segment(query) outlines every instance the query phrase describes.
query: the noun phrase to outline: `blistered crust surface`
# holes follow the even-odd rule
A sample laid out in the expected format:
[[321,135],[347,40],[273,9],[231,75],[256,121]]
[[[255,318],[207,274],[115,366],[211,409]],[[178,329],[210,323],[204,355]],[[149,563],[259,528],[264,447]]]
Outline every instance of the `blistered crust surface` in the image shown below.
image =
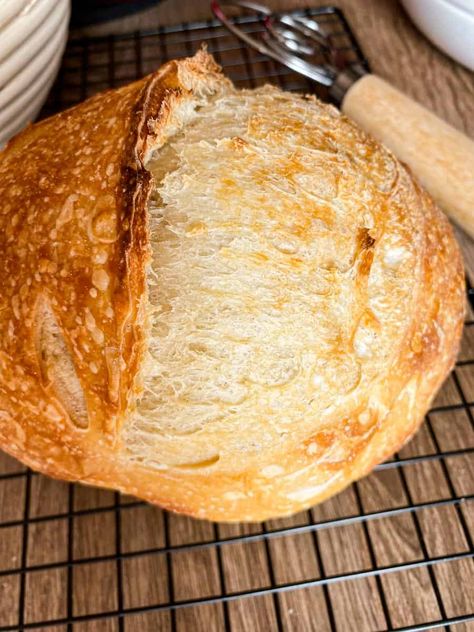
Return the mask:
[[[28,130],[12,142],[0,157],[0,245],[6,261],[0,272],[0,445],[28,464],[51,475],[119,489],[178,511],[218,520],[256,520],[298,511],[338,491],[395,451],[416,430],[434,394],[454,362],[463,318],[463,276],[459,251],[446,220],[401,164],[330,106],[271,88],[238,92],[219,74],[213,60],[201,51],[194,59],[171,63],[142,82],[102,95]],[[153,177],[154,189],[146,216]]]
[[[3,258],[1,270],[0,344],[1,370],[0,401],[5,412],[0,424],[0,434],[16,454],[25,451],[36,466],[41,468],[45,460],[58,461],[66,458],[65,470],[72,468],[81,473],[81,462],[73,456],[78,450],[82,435],[76,436],[77,428],[104,435],[113,429],[119,408],[120,356],[122,352],[117,323],[125,315],[117,313],[119,295],[127,292],[121,244],[129,219],[126,201],[128,185],[123,178],[131,115],[142,88],[138,83],[126,88],[96,97],[82,105],[28,129],[10,143],[0,157],[1,232],[0,237]],[[56,340],[58,356],[68,352],[87,410],[78,418],[72,411],[76,389],[55,383],[52,367],[47,365],[55,351],[42,346]],[[17,431],[16,438],[12,433],[13,426]]]
[[171,104],[193,99],[192,84],[206,74],[203,84],[209,91],[218,74],[212,60],[199,55],[179,67],[172,62],[150,77],[120,89],[101,94],[80,105],[29,128],[12,140],[0,155],[0,248],[2,255],[0,277],[0,441],[14,456],[25,457],[32,466],[63,476],[87,479],[89,468],[95,468],[104,451],[113,450],[123,415],[134,392],[134,384],[144,345],[145,263],[149,255],[146,239],[146,207],[151,178],[142,164],[163,123],[173,124]]

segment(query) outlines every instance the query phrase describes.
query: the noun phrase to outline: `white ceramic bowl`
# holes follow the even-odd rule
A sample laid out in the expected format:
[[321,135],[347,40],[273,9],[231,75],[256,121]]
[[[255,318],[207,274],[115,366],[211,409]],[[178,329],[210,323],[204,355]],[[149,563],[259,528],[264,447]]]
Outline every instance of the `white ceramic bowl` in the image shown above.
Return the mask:
[[424,34],[438,47],[448,55],[471,70],[474,70],[474,0],[402,0],[403,5],[413,21]]
[[473,13],[474,15],[474,0],[448,0],[448,3],[455,5],[465,10],[469,13]]
[[67,38],[70,9],[70,0],[0,0],[0,147],[13,135],[36,117],[47,96],[58,70]]

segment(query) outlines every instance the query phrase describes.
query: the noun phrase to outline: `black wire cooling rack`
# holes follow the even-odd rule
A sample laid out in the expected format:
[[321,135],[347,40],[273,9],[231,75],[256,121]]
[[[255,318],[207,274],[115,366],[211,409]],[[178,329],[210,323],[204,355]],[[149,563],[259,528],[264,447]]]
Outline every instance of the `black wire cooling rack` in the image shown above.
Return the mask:
[[[332,499],[292,518],[251,525],[217,525],[176,516],[119,494],[53,481],[27,470],[8,457],[0,455],[0,632],[19,629],[76,630],[167,630],[298,631],[327,630],[348,631],[389,630],[474,629],[473,504],[474,311],[470,302],[460,359],[414,440],[390,461],[379,466],[373,474]],[[61,71],[42,115],[52,114],[100,90],[121,85],[149,73],[166,60],[192,54],[203,41],[237,86],[253,86],[270,81],[290,90],[315,91],[324,97],[323,89],[245,47],[216,22],[208,21],[125,35],[69,41]],[[340,11],[326,8],[309,11],[332,32],[332,43],[353,60],[365,60]],[[240,25],[251,33],[262,29],[254,18],[243,18]]]

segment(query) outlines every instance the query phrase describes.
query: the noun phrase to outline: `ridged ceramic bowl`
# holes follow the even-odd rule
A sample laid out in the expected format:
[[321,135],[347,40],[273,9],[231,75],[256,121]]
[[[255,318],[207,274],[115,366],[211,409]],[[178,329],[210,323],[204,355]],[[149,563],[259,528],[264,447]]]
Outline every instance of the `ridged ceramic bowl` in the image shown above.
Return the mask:
[[70,0],[0,0],[0,148],[10,138],[36,117],[45,100],[57,73],[66,42],[70,12]]

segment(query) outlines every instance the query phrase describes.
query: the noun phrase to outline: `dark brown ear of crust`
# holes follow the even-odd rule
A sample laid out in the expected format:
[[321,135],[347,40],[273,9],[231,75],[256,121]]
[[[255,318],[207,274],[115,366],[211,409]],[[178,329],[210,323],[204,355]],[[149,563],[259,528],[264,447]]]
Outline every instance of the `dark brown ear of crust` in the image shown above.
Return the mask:
[[[169,63],[152,75],[123,88],[98,95],[77,106],[30,127],[14,138],[0,154],[0,249],[3,257],[0,279],[0,446],[37,469],[62,477],[80,479],[83,475],[83,456],[112,449],[134,385],[144,346],[145,309],[145,267],[148,257],[146,211],[151,176],[144,168],[145,156],[169,113],[169,101],[186,93],[178,77],[181,66],[208,72],[210,80],[225,81],[212,59],[203,50],[193,59]],[[68,377],[52,370],[50,379],[44,378],[44,368],[56,352],[42,349],[38,340],[52,340],[51,336],[38,334],[45,309],[57,326],[54,333],[55,345],[69,354],[67,370],[82,390],[88,418],[71,414],[75,404],[67,399],[75,394],[62,386]]]

